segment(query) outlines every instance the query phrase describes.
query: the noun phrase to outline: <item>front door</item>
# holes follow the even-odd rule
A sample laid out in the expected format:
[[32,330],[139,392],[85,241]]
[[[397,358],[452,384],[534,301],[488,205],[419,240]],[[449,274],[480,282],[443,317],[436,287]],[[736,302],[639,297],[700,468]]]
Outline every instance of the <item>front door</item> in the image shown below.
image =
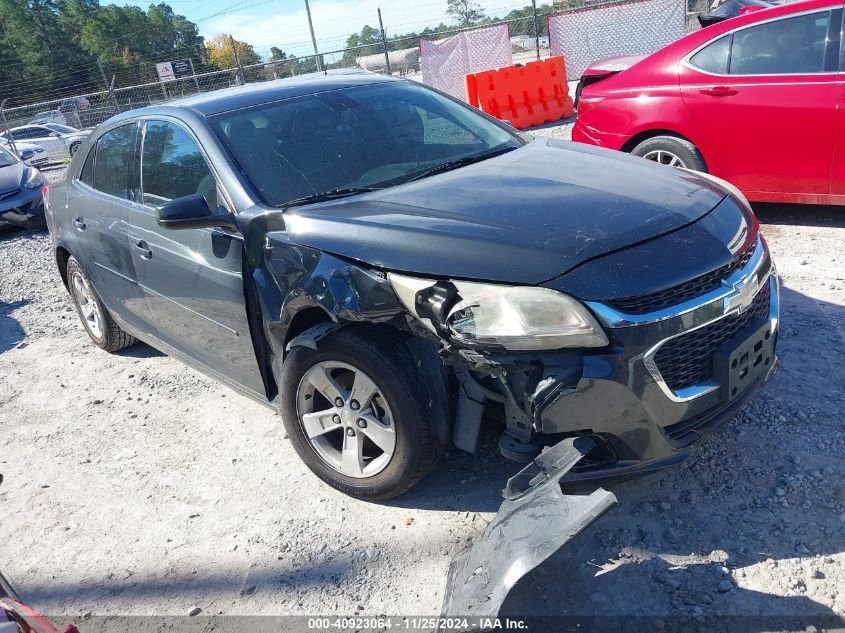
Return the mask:
[[163,341],[223,377],[256,394],[263,395],[264,389],[250,334],[246,311],[242,267],[243,242],[240,235],[213,229],[169,229],[158,226],[156,219],[156,207],[171,199],[195,193],[202,193],[213,210],[225,200],[218,200],[217,183],[195,138],[181,125],[171,121],[146,121],[142,134],[140,152],[140,199],[134,210],[133,236],[136,264],[149,308],[156,322],[159,336]]
[[698,142],[712,173],[728,180],[749,195],[777,199],[777,194],[827,195],[829,191],[831,162],[833,157],[842,10],[829,8],[758,23],[721,36],[693,54],[680,67],[680,84],[684,102],[699,133]]

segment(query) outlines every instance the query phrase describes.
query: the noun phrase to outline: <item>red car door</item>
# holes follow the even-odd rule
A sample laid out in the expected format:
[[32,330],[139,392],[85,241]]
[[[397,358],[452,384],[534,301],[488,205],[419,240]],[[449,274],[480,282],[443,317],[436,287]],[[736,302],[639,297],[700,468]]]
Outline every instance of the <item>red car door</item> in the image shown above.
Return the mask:
[[826,8],[763,21],[739,28],[715,39],[686,57],[680,66],[680,82],[683,101],[700,135],[698,143],[711,172],[732,182],[753,199],[798,201],[797,194],[807,196],[799,201],[821,202],[816,196],[828,196],[834,147],[842,8]]

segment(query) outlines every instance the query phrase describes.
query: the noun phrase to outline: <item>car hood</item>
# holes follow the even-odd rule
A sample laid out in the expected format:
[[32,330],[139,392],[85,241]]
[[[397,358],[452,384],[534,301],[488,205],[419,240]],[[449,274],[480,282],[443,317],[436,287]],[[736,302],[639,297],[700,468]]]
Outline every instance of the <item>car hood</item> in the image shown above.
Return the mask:
[[5,193],[20,188],[24,172],[25,166],[21,161],[13,165],[5,167],[0,167],[0,194]]
[[711,182],[695,175],[609,150],[548,139],[538,139],[519,149],[466,167],[391,188],[330,202],[290,208],[284,215],[289,239],[297,243],[385,269],[428,276],[537,284],[560,275],[589,260],[671,232],[698,220],[724,199],[726,192]]

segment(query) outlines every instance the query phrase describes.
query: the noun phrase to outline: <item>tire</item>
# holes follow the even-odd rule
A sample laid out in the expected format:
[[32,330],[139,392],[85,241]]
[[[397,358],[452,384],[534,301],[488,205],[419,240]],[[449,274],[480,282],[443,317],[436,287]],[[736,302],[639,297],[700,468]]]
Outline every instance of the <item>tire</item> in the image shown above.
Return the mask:
[[76,153],[81,145],[81,142],[73,142],[69,147],[69,153],[70,157],[73,157]]
[[640,143],[631,151],[632,155],[639,156],[662,164],[700,171],[707,173],[707,168],[705,162],[700,152],[693,143],[683,138],[671,136],[655,136]]
[[[379,327],[349,326],[330,333],[319,341],[316,350],[301,346],[294,347],[285,359],[279,383],[280,410],[284,425],[295,450],[311,471],[329,485],[349,496],[368,501],[384,500],[404,493],[431,471],[441,453],[429,415],[427,394],[410,355],[396,335]],[[317,389],[311,381],[327,374],[334,382]],[[355,408],[354,396],[368,391],[375,394]],[[391,427],[394,445],[389,455],[382,447],[389,444]],[[339,393],[343,406],[331,400]],[[354,447],[363,446],[356,461]],[[304,416],[309,414],[311,421],[306,424]]]
[[137,339],[120,328],[103,304],[90,281],[75,258],[71,256],[68,260],[66,269],[69,291],[79,317],[85,330],[95,345],[108,352],[116,352],[137,343]]

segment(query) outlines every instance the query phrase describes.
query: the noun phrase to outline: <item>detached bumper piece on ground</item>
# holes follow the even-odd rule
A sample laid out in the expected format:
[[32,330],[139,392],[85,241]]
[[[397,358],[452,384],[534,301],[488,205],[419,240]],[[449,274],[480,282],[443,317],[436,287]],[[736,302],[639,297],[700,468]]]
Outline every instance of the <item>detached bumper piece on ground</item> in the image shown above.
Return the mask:
[[503,494],[504,500],[493,520],[472,546],[457,555],[450,566],[442,611],[442,617],[495,618],[508,593],[520,578],[543,562],[613,505],[617,499],[612,493],[600,488],[587,495],[566,495],[561,491],[560,480],[577,462],[594,447],[591,439],[583,437],[567,439],[545,450],[532,462],[509,480]]

